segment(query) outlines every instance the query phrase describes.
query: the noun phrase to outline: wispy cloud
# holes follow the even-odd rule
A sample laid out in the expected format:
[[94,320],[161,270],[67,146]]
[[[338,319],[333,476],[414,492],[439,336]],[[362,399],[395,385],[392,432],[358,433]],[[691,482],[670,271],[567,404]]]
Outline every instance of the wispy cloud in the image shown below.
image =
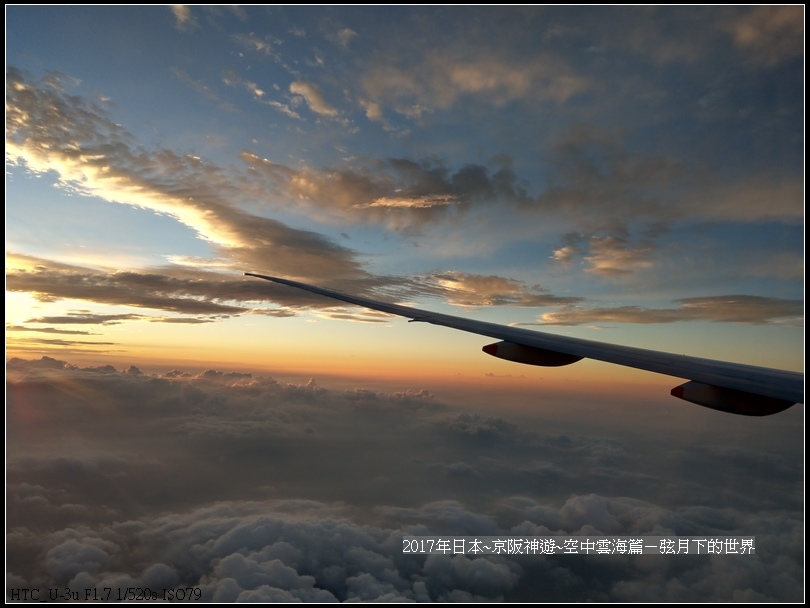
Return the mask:
[[[148,149],[92,101],[68,94],[64,78],[37,82],[12,67],[7,73],[7,160],[37,172],[55,171],[62,187],[115,202],[171,215],[212,246],[220,269],[257,271],[302,278],[323,284],[343,282],[363,289],[388,285],[409,289],[407,279],[370,276],[356,252],[314,231],[296,229],[268,217],[245,211],[239,205],[262,199],[269,208],[313,209],[322,220],[337,222],[374,222],[393,230],[415,229],[448,220],[459,221],[476,208],[494,208],[513,217],[512,227],[523,218],[551,214],[558,222],[562,244],[548,255],[565,264],[581,261],[586,271],[601,277],[624,277],[654,270],[661,260],[658,238],[680,222],[719,221],[753,222],[771,220],[796,223],[802,219],[802,183],[757,176],[724,187],[717,178],[691,177],[683,164],[665,156],[628,151],[622,133],[581,126],[570,130],[551,145],[549,161],[553,176],[543,190],[534,194],[503,158],[488,165],[466,164],[454,169],[438,159],[391,158],[384,160],[350,158],[339,168],[291,167],[246,151],[241,154],[242,170],[214,165],[198,156],[164,149]],[[168,298],[144,302],[144,294],[126,293],[116,302],[188,314],[235,314],[252,309],[222,295],[208,300],[176,297],[179,293],[168,287]],[[36,291],[40,297],[65,297],[72,292],[51,264],[45,273],[16,274],[8,280],[12,289]],[[511,290],[495,293],[481,285],[455,300],[478,306],[489,301],[532,302]],[[254,96],[265,97],[259,86],[235,76],[234,83],[249,88]],[[120,296],[122,281],[119,277],[108,282]],[[51,286],[36,282],[50,272]],[[80,298],[93,300],[89,287]]]
[[498,53],[489,53],[483,48],[456,53],[453,49],[434,49],[426,51],[414,61],[404,62],[402,56],[394,60],[388,56],[373,65],[363,76],[363,90],[369,102],[388,108],[406,117],[418,119],[420,114],[431,109],[447,109],[468,96],[500,108],[511,102],[532,103],[543,102],[562,103],[589,88],[588,80],[578,74],[561,59],[550,54],[531,57],[503,57]]
[[573,307],[543,314],[540,318],[541,324],[556,325],[577,325],[600,322],[653,324],[651,323],[670,323],[688,321],[703,321],[754,324],[784,324],[798,326],[803,325],[804,305],[803,300],[793,300],[745,295],[725,295],[677,299],[678,308],[647,308],[638,306],[605,307],[583,308]]
[[290,108],[289,105],[270,98],[266,96],[266,91],[253,81],[245,80],[233,69],[229,69],[223,76],[223,82],[230,86],[241,86],[250,92],[255,100],[274,108],[291,118],[296,119],[301,119],[300,115]]
[[800,5],[793,6],[762,6],[754,8],[724,25],[731,33],[737,46],[748,53],[755,62],[767,65],[773,65],[789,59],[800,58],[803,53],[804,31],[804,8]]
[[567,267],[576,260],[581,259],[585,272],[604,277],[622,277],[655,267],[659,253],[655,241],[648,239],[632,241],[626,236],[628,231],[624,227],[616,226],[614,230],[615,236],[594,235],[587,237],[578,233],[570,233],[563,236],[563,245],[554,250],[551,258]]
[[124,321],[139,319],[144,318],[140,315],[134,314],[98,314],[83,312],[71,312],[67,315],[61,316],[53,316],[30,318],[24,322],[29,323],[73,324],[111,325],[117,325]]
[[420,226],[464,213],[473,206],[504,206],[508,210],[530,205],[530,198],[519,178],[512,170],[504,166],[491,167],[471,163],[454,170],[437,159],[414,160],[406,158],[391,158],[386,160],[358,159],[339,168],[325,169],[286,166],[246,151],[240,158],[272,187],[277,189],[297,205],[307,205],[343,221],[381,223],[393,230]]
[[79,330],[72,330],[49,327],[29,327],[21,325],[14,325],[6,324],[6,332],[27,332],[48,333],[70,335],[100,335],[94,332]]
[[311,111],[321,116],[334,117],[338,115],[338,110],[327,102],[319,86],[313,83],[298,81],[290,83],[289,89],[292,94],[300,96],[307,104]]
[[[107,271],[55,263],[42,259],[11,255],[9,259],[13,262],[18,259],[37,267],[25,269],[13,267],[7,269],[7,290],[11,292],[28,292],[38,299],[50,302],[60,299],[70,299],[196,315],[228,315],[252,312],[256,304],[276,302],[284,306],[302,307],[311,306],[329,306],[333,303],[288,289],[278,289],[269,283],[245,279],[239,275],[178,268],[151,269],[146,271]],[[41,317],[28,320],[32,323],[84,323],[105,324],[145,318],[134,313],[109,314],[81,313],[62,317]]]
[[395,196],[387,197],[381,197],[370,203],[363,205],[357,205],[357,207],[382,207],[405,208],[428,208],[436,206],[451,205],[455,203],[458,197],[455,195],[448,194],[446,195],[428,195],[416,197],[399,197]]
[[193,230],[241,268],[267,269],[268,251],[272,249],[273,271],[289,275],[317,277],[362,277],[364,273],[353,252],[314,232],[290,228],[281,222],[241,211],[230,200],[229,193],[241,191],[245,194],[251,191],[251,185],[198,158],[165,150],[148,151],[139,146],[131,135],[90,102],[67,95],[62,91],[28,82],[20,72],[10,68],[7,78],[10,93],[7,108],[7,160],[25,165],[34,172],[55,171],[63,185],[110,201],[148,209],[172,216]]
[[113,346],[118,344],[116,342],[79,340],[69,340],[53,338],[27,338],[9,337],[7,339],[6,346],[18,351],[27,349],[39,351],[41,347],[59,347],[60,354],[66,354],[85,351],[89,350],[97,353],[108,352],[110,349],[99,349],[94,347],[101,346]]
[[188,5],[173,5],[170,7],[175,19],[175,26],[181,30],[185,30],[200,27],[190,8]]
[[651,242],[631,244],[627,243],[625,239],[614,237],[592,237],[590,244],[590,255],[585,256],[585,261],[591,266],[585,271],[603,275],[629,274],[640,269],[650,268],[654,265],[651,255],[653,247]]
[[332,320],[340,320],[367,323],[388,323],[397,317],[384,313],[362,309],[351,311],[347,311],[341,308],[332,310],[327,309],[322,312],[316,313],[319,317]]
[[538,286],[530,287],[520,281],[493,275],[481,275],[457,272],[445,272],[430,276],[429,279],[436,282],[444,291],[449,303],[460,306],[516,306],[539,307],[570,305],[582,300],[582,298],[556,296]]
[[[364,275],[356,253],[313,232],[293,229],[280,222],[239,210],[238,201],[265,200],[272,208],[309,206],[327,220],[380,223],[392,230],[412,228],[447,219],[455,220],[475,206],[495,208],[516,218],[553,213],[563,234],[579,234],[573,241],[564,235],[562,245],[549,254],[569,264],[580,257],[593,274],[616,276],[651,268],[658,248],[657,238],[678,222],[719,221],[752,222],[769,220],[799,222],[803,216],[803,187],[800,180],[782,180],[759,175],[727,184],[705,172],[697,174],[671,157],[629,151],[620,132],[577,126],[551,144],[549,160],[552,178],[535,194],[507,163],[465,164],[455,169],[436,159],[349,159],[342,167],[287,166],[246,151],[241,154],[245,172],[216,166],[194,156],[166,150],[147,150],[92,102],[72,96],[52,84],[35,83],[13,68],[9,70],[7,158],[36,171],[56,171],[63,185],[113,201],[169,214],[196,232],[235,266],[315,279]],[[307,83],[293,84],[293,92],[306,93],[314,111],[329,114],[334,110]],[[233,74],[230,83],[246,87],[260,101],[273,105],[258,85]],[[278,109],[292,117],[297,114],[279,101]],[[273,268],[265,268],[268,249],[273,251]]]
[[191,86],[194,90],[208,99],[217,102],[218,107],[229,112],[239,112],[238,108],[233,104],[223,100],[207,85],[201,80],[194,78],[184,70],[177,67],[171,67],[170,70],[177,78]]
[[171,70],[178,78],[192,86],[197,92],[210,99],[220,101],[217,95],[206,85],[202,82],[194,79],[185,71],[180,68],[172,67]]
[[273,46],[280,45],[281,41],[275,38],[268,37],[262,38],[252,32],[248,34],[236,34],[232,36],[233,40],[240,45],[255,52],[267,55],[277,56]]
[[[90,311],[76,311],[66,315],[54,315],[30,318],[25,321],[25,331],[39,331],[27,324],[74,325],[78,324],[111,325],[127,322],[190,324],[210,323],[236,315],[246,314],[279,317],[295,316],[306,310],[320,311],[320,317],[369,322],[384,322],[390,319],[388,315],[367,311],[350,313],[337,309],[334,301],[267,282],[245,277],[240,273],[224,273],[177,266],[126,271],[97,269],[71,265],[28,256],[7,254],[6,288],[10,292],[24,292],[43,302],[54,302],[63,299],[160,311],[192,316],[157,316],[139,313],[94,313]],[[435,285],[398,277],[376,277],[343,284],[353,291],[360,292],[377,289],[396,298],[415,293],[437,294],[443,291]],[[52,333],[73,333],[55,329]]]
[[343,28],[334,34],[334,37],[338,44],[340,46],[344,49],[348,49],[350,44],[352,40],[358,36],[357,32],[356,32],[350,28]]

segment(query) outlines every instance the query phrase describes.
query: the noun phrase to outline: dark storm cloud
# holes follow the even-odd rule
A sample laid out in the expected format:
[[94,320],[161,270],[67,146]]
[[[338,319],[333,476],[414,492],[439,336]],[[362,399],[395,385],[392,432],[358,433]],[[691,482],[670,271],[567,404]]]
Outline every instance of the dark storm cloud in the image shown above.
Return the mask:
[[[425,390],[384,391],[324,389],[317,382],[289,383],[239,370],[145,375],[132,368],[120,372],[110,366],[83,368],[45,357],[38,361],[12,360],[7,363],[7,580],[12,586],[88,588],[147,586],[158,588],[197,586],[208,602],[259,599],[318,601],[370,600],[526,600],[609,601],[656,598],[668,601],[796,600],[802,597],[803,558],[801,426],[784,418],[742,420],[706,410],[644,404],[668,421],[633,431],[614,423],[573,424],[550,409],[539,419],[510,420],[510,415],[453,410]],[[757,555],[708,558],[624,558],[412,556],[402,554],[402,534],[424,535],[671,534],[690,535],[757,535]],[[634,408],[607,403],[617,418],[630,416]],[[579,433],[553,431],[570,427]]]

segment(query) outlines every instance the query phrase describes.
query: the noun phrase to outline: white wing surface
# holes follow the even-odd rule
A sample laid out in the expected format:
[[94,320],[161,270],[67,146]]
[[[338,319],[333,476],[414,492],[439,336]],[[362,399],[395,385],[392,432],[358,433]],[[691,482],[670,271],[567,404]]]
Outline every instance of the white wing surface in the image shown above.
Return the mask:
[[607,362],[690,380],[672,389],[671,395],[703,406],[727,412],[755,416],[774,414],[804,400],[804,375],[801,373],[706,359],[651,350],[610,344],[469,319],[379,301],[286,279],[251,273],[244,274],[300,289],[352,304],[404,317],[416,321],[435,324],[494,338],[502,341],[483,347],[484,352],[497,357],[521,363],[546,366],[558,366],[570,364],[585,358]]

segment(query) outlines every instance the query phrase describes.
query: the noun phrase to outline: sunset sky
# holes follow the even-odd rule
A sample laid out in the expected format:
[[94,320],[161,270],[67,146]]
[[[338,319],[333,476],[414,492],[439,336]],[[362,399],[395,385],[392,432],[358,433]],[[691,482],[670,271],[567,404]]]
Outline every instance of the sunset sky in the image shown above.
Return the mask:
[[[481,534],[521,529],[756,533],[790,543],[802,525],[803,405],[766,420],[740,420],[669,397],[679,380],[588,361],[558,370],[517,365],[480,353],[488,339],[346,306],[242,274],[266,273],[446,313],[584,338],[796,371],[804,370],[804,7],[679,8],[43,7],[6,7],[6,296],[8,533],[10,580],[47,587],[121,580],[203,584],[209,598],[340,599],[533,599],[537,568],[555,580],[559,599],[801,599],[802,554],[763,552],[758,577],[711,563],[687,577],[673,564],[644,579],[645,563],[623,566],[610,577],[548,561],[529,566],[489,559],[492,585],[471,585],[462,563],[425,562],[417,575],[391,556],[391,539],[411,524],[452,534],[454,522],[480,521]],[[292,535],[251,553],[219,543],[198,563],[158,552],[170,527],[178,547],[194,546],[195,523],[223,535],[222,521],[249,528],[267,511]],[[343,564],[341,573],[292,555],[341,520],[387,567]],[[134,504],[116,484],[125,477],[144,493]],[[121,557],[132,535],[141,535],[142,555]],[[422,448],[406,462],[394,462],[412,440]],[[268,578],[248,577],[241,559],[252,561]],[[576,578],[598,584],[593,596],[581,595]],[[207,478],[222,484],[219,493],[194,489]],[[108,494],[88,488],[94,476],[112,485]],[[791,579],[782,586],[769,582],[769,567]],[[172,494],[172,481],[181,478],[184,498]],[[316,471],[324,458],[341,473]]]

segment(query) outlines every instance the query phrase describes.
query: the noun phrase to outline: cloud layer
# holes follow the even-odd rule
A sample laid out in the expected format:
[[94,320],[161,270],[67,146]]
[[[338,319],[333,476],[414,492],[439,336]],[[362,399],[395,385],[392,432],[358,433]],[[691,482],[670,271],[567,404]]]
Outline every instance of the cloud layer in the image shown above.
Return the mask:
[[636,323],[668,323],[690,321],[705,321],[738,323],[803,325],[804,304],[803,300],[790,300],[740,295],[688,298],[677,301],[679,307],[666,309],[655,309],[636,306],[579,309],[575,307],[543,314],[540,318],[543,324],[564,325],[574,325],[595,322]]
[[[449,407],[427,390],[376,391],[321,388],[316,381],[296,385],[244,372],[170,372],[148,375],[133,367],[121,372],[110,366],[83,368],[50,358],[8,361],[7,536],[7,588],[198,587],[206,601],[486,600],[635,601],[705,601],[796,600],[802,597],[803,563],[801,432],[788,413],[752,424],[696,407],[646,404],[669,421],[640,430],[570,421],[550,403],[543,415],[512,421],[508,413],[465,411]],[[757,553],[751,557],[683,558],[609,558],[404,556],[401,539],[404,533],[420,535],[674,534],[757,535]],[[625,415],[640,405],[604,404]],[[706,427],[695,435],[697,419]]]

